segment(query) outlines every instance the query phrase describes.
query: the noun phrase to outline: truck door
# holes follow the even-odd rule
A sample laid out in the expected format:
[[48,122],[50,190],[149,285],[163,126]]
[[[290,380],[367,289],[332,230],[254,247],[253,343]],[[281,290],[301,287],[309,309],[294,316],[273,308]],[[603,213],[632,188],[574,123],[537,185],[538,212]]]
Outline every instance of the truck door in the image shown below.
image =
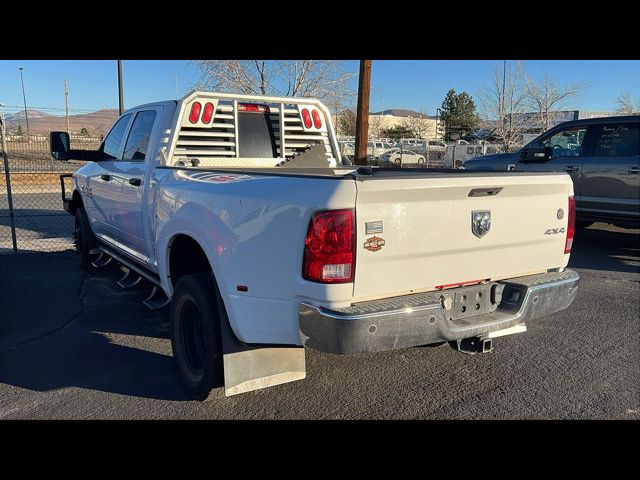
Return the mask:
[[92,169],[86,180],[87,187],[83,196],[85,207],[93,229],[94,233],[100,236],[111,238],[113,234],[113,228],[111,206],[111,190],[113,186],[113,176],[114,162],[121,156],[125,132],[132,116],[128,114],[123,116],[116,122],[102,142],[99,151],[99,161],[95,162],[96,168]]
[[145,226],[149,223],[145,216],[147,209],[144,201],[146,194],[145,172],[150,161],[151,153],[148,148],[153,142],[155,133],[154,126],[160,118],[162,107],[149,107],[133,112],[134,117],[130,128],[127,133],[123,153],[121,159],[115,162],[113,174],[115,182],[112,199],[112,214],[115,238],[121,248],[131,255],[143,262],[147,261],[150,253],[146,244]]
[[639,152],[640,122],[631,122],[609,123],[597,127],[595,134],[595,147],[592,155],[585,157],[581,174],[582,196],[582,207],[585,213],[600,216],[616,218],[632,218],[637,220],[640,215],[640,191]]
[[589,144],[584,141],[591,126],[583,125],[557,129],[550,131],[547,135],[540,138],[539,141],[546,147],[551,147],[552,151],[551,156],[548,160],[541,162],[530,162],[524,163],[521,159],[516,168],[517,171],[535,171],[539,172],[554,171],[565,171],[571,176],[574,186],[574,194],[576,201],[576,207],[580,209],[581,181],[580,173],[582,168],[584,149]]

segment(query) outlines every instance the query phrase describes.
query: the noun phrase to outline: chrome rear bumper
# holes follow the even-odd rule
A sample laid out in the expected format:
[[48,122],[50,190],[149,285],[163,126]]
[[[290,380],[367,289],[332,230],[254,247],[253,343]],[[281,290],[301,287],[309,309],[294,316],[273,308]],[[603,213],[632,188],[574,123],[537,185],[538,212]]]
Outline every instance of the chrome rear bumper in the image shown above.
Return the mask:
[[348,307],[332,309],[305,303],[299,305],[300,338],[304,346],[329,353],[346,354],[367,351],[381,351],[473,337],[508,328],[567,308],[575,297],[580,278],[576,271],[566,270],[562,272],[554,272],[515,278],[498,282],[504,285],[502,300],[495,311],[455,320],[451,318],[451,303],[444,300],[469,287],[402,296],[388,299],[359,303]]

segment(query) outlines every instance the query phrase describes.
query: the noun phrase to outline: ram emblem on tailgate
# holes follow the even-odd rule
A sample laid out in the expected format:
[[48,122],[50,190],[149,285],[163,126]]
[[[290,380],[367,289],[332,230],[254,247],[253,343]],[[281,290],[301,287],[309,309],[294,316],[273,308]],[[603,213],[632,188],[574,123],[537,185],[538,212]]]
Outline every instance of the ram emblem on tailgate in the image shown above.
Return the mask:
[[491,225],[491,211],[472,211],[472,232],[476,237],[481,238],[489,232]]

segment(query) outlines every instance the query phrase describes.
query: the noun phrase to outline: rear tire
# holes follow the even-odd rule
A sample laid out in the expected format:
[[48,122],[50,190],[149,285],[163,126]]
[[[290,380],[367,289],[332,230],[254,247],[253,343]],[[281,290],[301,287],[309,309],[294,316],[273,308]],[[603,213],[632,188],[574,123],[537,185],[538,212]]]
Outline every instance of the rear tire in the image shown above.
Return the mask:
[[173,355],[176,360],[179,373],[184,386],[190,396],[199,401],[206,400],[213,388],[223,384],[223,360],[220,330],[220,312],[216,299],[216,290],[211,274],[206,273],[184,275],[177,283],[170,307],[171,338]]
[[79,252],[80,267],[88,272],[92,267],[91,265],[98,255],[94,254],[90,254],[90,250],[95,247],[95,241],[89,225],[89,221],[83,207],[78,207],[75,212],[75,228],[74,233],[76,250]]

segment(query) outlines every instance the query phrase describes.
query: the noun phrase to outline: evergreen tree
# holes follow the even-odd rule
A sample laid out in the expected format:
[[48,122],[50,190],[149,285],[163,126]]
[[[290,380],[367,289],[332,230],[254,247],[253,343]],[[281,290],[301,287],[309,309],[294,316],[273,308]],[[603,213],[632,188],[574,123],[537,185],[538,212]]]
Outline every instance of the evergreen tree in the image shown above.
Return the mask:
[[412,130],[405,126],[399,125],[395,125],[395,126],[384,129],[381,131],[382,137],[387,137],[396,140],[404,138],[413,138],[415,135]]
[[442,104],[441,111],[441,118],[445,127],[445,139],[449,140],[454,139],[458,139],[472,132],[479,122],[475,103],[470,95],[465,92],[458,94],[451,88],[447,94]]

